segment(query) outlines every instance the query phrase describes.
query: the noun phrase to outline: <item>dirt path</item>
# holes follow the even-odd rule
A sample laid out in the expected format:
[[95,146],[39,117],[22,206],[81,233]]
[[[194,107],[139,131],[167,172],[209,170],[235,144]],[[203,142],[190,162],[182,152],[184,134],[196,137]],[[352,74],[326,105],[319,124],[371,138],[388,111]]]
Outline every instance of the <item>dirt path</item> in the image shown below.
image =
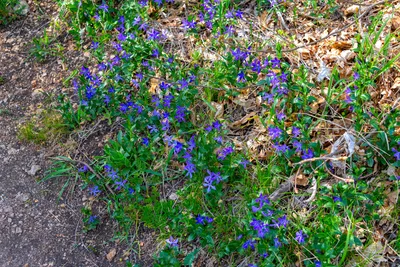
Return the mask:
[[[76,195],[73,200],[63,200],[57,203],[57,195],[61,188],[62,184],[56,180],[44,183],[38,183],[38,178],[42,177],[49,156],[58,153],[54,150],[20,142],[16,136],[18,125],[22,122],[38,108],[45,97],[39,91],[47,91],[60,88],[63,75],[80,60],[74,52],[65,55],[68,59],[63,62],[56,59],[51,59],[47,62],[40,64],[28,58],[28,48],[32,39],[41,35],[48,22],[50,17],[56,13],[53,1],[40,1],[40,7],[30,3],[30,11],[26,17],[0,29],[0,76],[4,79],[0,83],[0,266],[114,266],[118,264],[106,260],[105,255],[113,245],[109,243],[110,233],[102,238],[96,238],[102,231],[86,235],[82,234],[82,222],[80,210],[85,199],[85,195]],[[100,240],[104,241],[100,244],[95,244]],[[65,68],[66,61],[69,67]]]

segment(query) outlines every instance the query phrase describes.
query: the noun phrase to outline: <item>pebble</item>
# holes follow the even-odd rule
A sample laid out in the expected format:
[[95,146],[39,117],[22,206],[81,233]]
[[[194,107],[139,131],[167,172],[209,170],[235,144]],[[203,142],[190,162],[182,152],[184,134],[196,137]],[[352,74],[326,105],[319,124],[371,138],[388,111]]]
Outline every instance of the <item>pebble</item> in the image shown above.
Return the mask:
[[40,169],[41,171],[41,167],[38,165],[35,164],[31,166],[31,168],[27,173],[32,176],[36,175],[36,174]]

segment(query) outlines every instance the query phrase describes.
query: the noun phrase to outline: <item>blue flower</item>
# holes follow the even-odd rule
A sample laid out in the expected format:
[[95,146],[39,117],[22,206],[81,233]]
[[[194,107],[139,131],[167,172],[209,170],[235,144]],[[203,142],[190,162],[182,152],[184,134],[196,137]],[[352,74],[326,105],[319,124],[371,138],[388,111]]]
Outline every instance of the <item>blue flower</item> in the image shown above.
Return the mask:
[[248,240],[244,243],[242,247],[244,248],[242,249],[246,249],[251,248],[251,250],[255,250],[255,246],[256,242],[250,239],[251,240]]
[[303,233],[303,231],[301,230],[297,232],[296,231],[296,235],[295,240],[300,244],[304,244],[305,242],[306,237],[307,239],[307,235]]
[[277,248],[281,247],[282,244],[276,236],[274,239],[274,247]]
[[303,150],[303,155],[300,157],[305,160],[305,159],[309,159],[314,157],[314,153],[313,153],[312,149],[309,148],[306,152],[306,150]]
[[149,138],[146,137],[142,139],[142,144],[146,145],[144,146],[149,146]]
[[97,8],[99,9],[105,11],[103,12],[108,12],[108,8],[109,8],[107,4],[104,2]]
[[242,71],[240,71],[237,76],[237,82],[246,82],[245,73]]
[[189,160],[187,160],[185,166],[184,165],[184,169],[187,173],[186,172],[186,176],[189,176],[191,179],[196,170],[196,166]]
[[172,247],[178,247],[178,239],[174,239],[171,235],[170,238],[165,241]]
[[91,215],[88,220],[88,223],[94,223],[98,217],[99,216],[93,215]]
[[269,135],[272,139],[276,139],[280,137],[281,137],[281,136],[283,132],[279,127],[277,127],[269,126],[268,129]]
[[91,187],[93,188],[89,188],[90,194],[94,196],[96,196],[102,191],[98,189],[100,188],[96,185],[96,186]]
[[147,33],[148,35],[148,40],[156,40],[160,39],[160,32],[156,30],[153,28]]

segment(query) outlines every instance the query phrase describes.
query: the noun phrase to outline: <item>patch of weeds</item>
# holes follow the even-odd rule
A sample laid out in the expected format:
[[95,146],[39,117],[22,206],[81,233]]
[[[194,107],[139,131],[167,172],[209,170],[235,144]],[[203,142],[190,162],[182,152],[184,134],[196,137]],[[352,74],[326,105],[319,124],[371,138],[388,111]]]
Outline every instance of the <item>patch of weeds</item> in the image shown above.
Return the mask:
[[33,38],[32,42],[32,46],[29,51],[30,57],[32,57],[36,59],[36,60],[40,62],[44,62],[50,58],[51,57],[62,57],[64,48],[61,44],[57,42],[55,38],[53,38],[48,35],[46,30],[44,30],[44,32],[42,36],[38,38]]
[[34,143],[43,145],[52,141],[56,140],[68,132],[68,131],[63,121],[61,116],[58,112],[52,111],[43,111],[43,112],[26,123],[19,128],[18,133],[18,138],[21,140]]
[[5,25],[11,22],[16,19],[20,15],[22,10],[26,8],[25,7],[21,5],[19,0],[1,0],[0,3],[0,25]]
[[6,84],[5,83],[5,78],[4,77],[0,75],[0,85]]

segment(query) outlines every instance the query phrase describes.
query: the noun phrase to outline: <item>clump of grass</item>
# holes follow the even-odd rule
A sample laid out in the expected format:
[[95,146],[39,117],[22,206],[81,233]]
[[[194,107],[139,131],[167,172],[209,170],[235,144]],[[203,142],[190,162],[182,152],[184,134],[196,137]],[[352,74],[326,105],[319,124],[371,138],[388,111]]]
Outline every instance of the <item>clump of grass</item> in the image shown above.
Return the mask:
[[45,111],[37,116],[31,119],[20,127],[18,131],[18,138],[21,140],[34,143],[43,145],[48,143],[57,139],[68,132],[68,131],[63,121],[61,116],[58,112],[52,111]]

